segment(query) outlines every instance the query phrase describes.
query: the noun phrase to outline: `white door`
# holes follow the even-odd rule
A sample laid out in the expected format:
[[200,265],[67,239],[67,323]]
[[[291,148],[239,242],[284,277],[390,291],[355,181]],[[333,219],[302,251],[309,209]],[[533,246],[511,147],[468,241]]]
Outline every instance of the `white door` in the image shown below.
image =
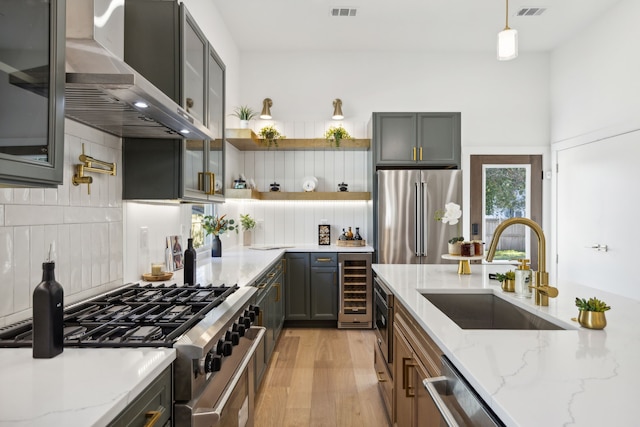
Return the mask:
[[[640,131],[634,132],[571,148],[558,152],[557,197],[557,224],[558,286],[565,282],[573,282],[627,296],[640,300],[640,286],[636,270],[638,259],[637,247],[640,235],[637,219],[640,212],[640,168],[638,164],[640,157]],[[600,244],[601,250],[592,247]],[[582,295],[586,298],[594,295]],[[607,250],[602,249],[606,244]]]

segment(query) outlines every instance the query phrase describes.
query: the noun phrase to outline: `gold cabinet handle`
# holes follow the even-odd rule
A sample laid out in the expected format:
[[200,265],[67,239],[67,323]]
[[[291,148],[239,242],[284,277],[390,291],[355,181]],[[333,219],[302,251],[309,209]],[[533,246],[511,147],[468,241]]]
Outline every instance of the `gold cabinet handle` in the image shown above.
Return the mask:
[[283,273],[286,274],[286,259],[283,258],[282,261]]
[[416,158],[416,148],[414,145],[412,152],[412,160],[414,160],[415,162]]
[[198,191],[204,191],[204,173],[202,172],[198,172]]
[[274,272],[270,272],[272,273],[268,273],[267,276],[268,278],[272,278],[276,276],[276,273]]
[[257,289],[265,289],[267,287],[267,283],[265,282],[263,283],[262,283],[256,286]]
[[316,258],[316,262],[331,262],[332,260],[332,258]]
[[416,363],[411,359],[403,358],[403,376],[402,380],[403,385],[403,389],[405,389],[405,393],[406,397],[415,397],[414,387],[411,380],[410,369],[416,366]]
[[276,287],[277,294],[276,292],[276,297],[274,301],[275,302],[279,302],[281,297],[281,284],[279,283],[274,283],[274,285],[272,285]]
[[205,193],[208,195],[214,195],[215,193],[215,174],[212,172],[206,172],[205,175],[207,175],[209,178],[209,191]]
[[376,374],[378,382],[385,382],[388,380],[382,377],[383,373],[384,372],[380,372],[376,371]]
[[145,424],[144,423],[144,427],[152,427],[156,425],[156,424],[160,419],[162,415],[162,411],[149,411],[145,413],[145,416],[147,420]]
[[423,149],[424,148],[420,147],[419,152],[419,160],[422,161],[423,159]]

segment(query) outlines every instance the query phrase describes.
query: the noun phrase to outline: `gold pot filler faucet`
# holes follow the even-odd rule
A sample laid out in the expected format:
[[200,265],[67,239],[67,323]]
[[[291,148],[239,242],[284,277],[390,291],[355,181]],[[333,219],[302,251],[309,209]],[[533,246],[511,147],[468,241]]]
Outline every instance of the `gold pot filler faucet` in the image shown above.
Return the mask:
[[116,176],[116,163],[110,163],[95,159],[92,157],[84,154],[84,142],[82,145],[82,154],[78,157],[82,164],[75,164],[76,172],[72,179],[73,186],[77,186],[81,184],[87,184],[88,195],[90,192],[90,185],[93,181],[93,178],[89,176],[84,176],[87,172],[107,174],[112,176]]
[[555,298],[558,294],[558,289],[554,287],[549,286],[548,282],[549,278],[549,274],[546,270],[546,248],[545,237],[542,229],[537,223],[530,219],[526,218],[510,218],[500,223],[496,228],[486,256],[486,261],[492,262],[496,251],[498,242],[501,235],[506,228],[514,224],[522,224],[532,229],[536,234],[538,241],[538,270],[535,274],[535,286],[528,286],[533,290],[535,305],[548,306],[548,297]]

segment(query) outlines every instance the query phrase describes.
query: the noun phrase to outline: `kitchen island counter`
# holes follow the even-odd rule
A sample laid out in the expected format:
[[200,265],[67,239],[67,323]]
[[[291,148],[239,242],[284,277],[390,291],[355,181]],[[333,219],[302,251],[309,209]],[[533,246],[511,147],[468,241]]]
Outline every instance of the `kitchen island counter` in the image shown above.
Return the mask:
[[74,427],[105,426],[113,419],[175,360],[175,350],[166,348],[118,348],[89,349],[65,348],[62,354],[50,359],[32,359],[32,348],[0,349],[0,426],[11,426],[48,427],[55,426]]
[[[498,282],[488,279],[488,272],[504,272],[508,268],[493,265],[475,266],[471,275],[457,275],[456,268],[449,265],[378,265],[372,268],[422,327],[434,340],[476,391],[507,426],[598,426],[612,424],[623,426],[637,425],[636,403],[637,388],[640,383],[640,369],[637,362],[640,351],[640,328],[636,325],[640,302],[599,290],[570,283],[559,283],[559,297],[549,300],[549,307],[534,306],[531,299],[516,299],[513,293],[502,293]],[[421,295],[430,290],[437,292],[489,292],[505,297],[509,301],[569,329],[565,330],[463,330]],[[594,296],[604,300],[613,308],[606,313],[608,325],[604,330],[591,330],[583,328],[571,320],[579,315],[574,303],[576,297],[589,298]]]

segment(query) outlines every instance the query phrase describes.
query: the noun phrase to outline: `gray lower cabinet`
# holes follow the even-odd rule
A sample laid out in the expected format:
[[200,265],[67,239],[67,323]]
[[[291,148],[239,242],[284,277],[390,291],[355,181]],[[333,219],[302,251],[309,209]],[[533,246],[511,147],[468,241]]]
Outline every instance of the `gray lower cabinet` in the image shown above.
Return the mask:
[[112,427],[141,427],[149,425],[163,426],[171,424],[173,402],[172,401],[171,366],[165,369],[161,375],[157,378],[126,408],[107,426]]
[[457,112],[410,113],[373,113],[373,122],[375,161],[376,166],[419,166],[460,167],[461,145],[461,114]]
[[286,316],[286,321],[337,321],[338,315],[338,278],[337,253],[287,253],[287,260]]
[[255,384],[257,390],[261,382],[265,372],[284,323],[284,281],[283,266],[284,260],[280,260],[275,264],[255,282],[254,286],[258,289],[254,302],[260,309],[257,324],[266,328],[266,332],[262,343],[260,343],[254,358],[255,368]]

